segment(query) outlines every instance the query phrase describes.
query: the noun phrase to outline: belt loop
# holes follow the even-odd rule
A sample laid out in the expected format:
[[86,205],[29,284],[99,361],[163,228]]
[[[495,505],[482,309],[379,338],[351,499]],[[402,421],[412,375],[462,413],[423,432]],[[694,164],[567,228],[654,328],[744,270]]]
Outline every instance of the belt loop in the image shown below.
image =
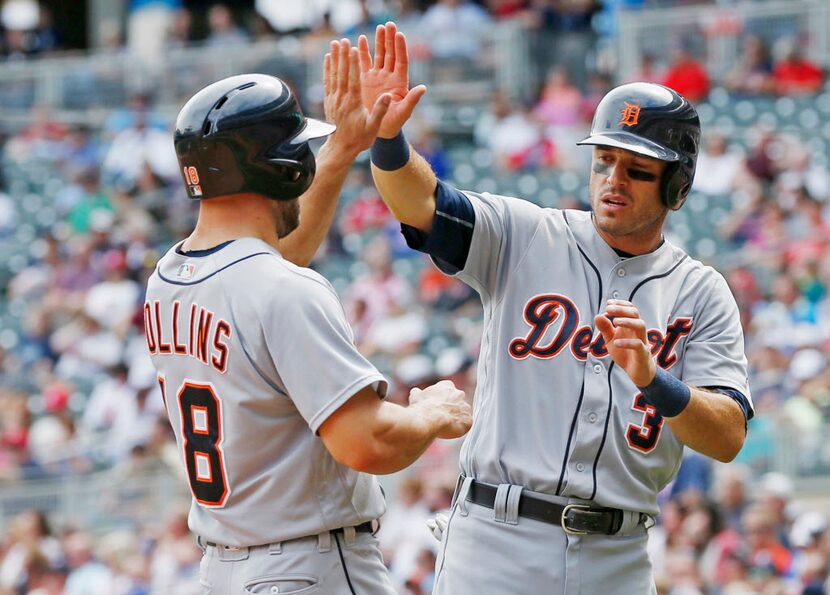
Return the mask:
[[278,555],[282,553],[282,551],[281,542],[277,542],[269,544],[269,555]]
[[500,523],[504,523],[506,519],[506,509],[507,499],[510,489],[510,484],[499,484],[497,490],[494,501],[494,520]]
[[343,528],[344,541],[347,546],[351,546],[355,541],[356,535],[356,531],[354,526],[348,526]]
[[201,536],[202,535],[197,535],[196,537],[196,541],[198,546],[204,554],[206,551],[206,545],[204,541]]
[[464,477],[460,484],[458,491],[457,489],[456,501],[458,504],[459,511],[462,516],[467,516],[468,514],[466,498],[474,479],[470,477]]
[[513,525],[518,525],[519,521],[519,506],[521,495],[523,490],[523,486],[517,485],[510,485],[506,500],[505,523]]
[[626,510],[622,510],[622,521],[620,527],[613,535],[625,536],[634,533],[640,525],[650,517],[639,512]]
[[325,531],[317,535],[318,540],[318,544],[317,549],[319,553],[325,553],[331,551],[331,534],[329,531]]

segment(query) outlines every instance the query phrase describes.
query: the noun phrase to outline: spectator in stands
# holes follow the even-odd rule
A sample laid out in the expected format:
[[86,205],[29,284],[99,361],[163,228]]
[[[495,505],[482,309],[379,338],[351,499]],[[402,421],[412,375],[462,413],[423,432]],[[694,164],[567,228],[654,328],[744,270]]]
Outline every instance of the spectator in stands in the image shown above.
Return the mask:
[[[334,21],[336,26],[338,25],[344,37],[355,38],[360,34],[372,34],[377,26],[385,23],[391,16],[378,9],[383,6],[375,3],[374,8],[369,0],[358,0],[352,3],[356,9],[357,15],[348,15],[347,19],[341,19],[342,23]],[[338,2],[335,6],[338,8],[348,6],[349,2]]]
[[698,170],[705,175],[696,176],[693,185],[693,190],[712,196],[724,196],[740,187],[747,190],[754,181],[744,167],[744,156],[738,151],[729,149],[726,137],[718,132],[712,132],[706,136],[703,147],[698,157]]
[[[429,48],[434,58],[443,59],[461,58],[474,59],[478,53],[480,48],[479,38],[481,33],[490,22],[490,17],[480,6],[468,0],[439,0],[429,7],[423,15],[420,25],[421,30],[428,33],[430,40]],[[459,35],[458,31],[464,31],[464,35]]]
[[526,0],[485,0],[485,5],[490,15],[496,19],[503,19],[521,16],[528,4]]
[[75,172],[99,166],[100,161],[100,147],[89,126],[82,124],[77,124],[70,128],[66,137],[61,166],[65,172]]
[[640,66],[633,76],[629,77],[625,82],[648,82],[661,83],[665,78],[665,73],[659,62],[654,54],[645,50],[641,55]]
[[746,537],[746,543],[750,567],[755,569],[759,573],[767,572],[776,577],[786,576],[790,570],[792,561],[792,554],[780,541],[777,535],[778,528],[774,514],[767,506],[760,504],[754,504],[744,514],[742,518],[742,532]]
[[710,80],[705,68],[701,62],[695,58],[688,41],[677,44],[672,52],[672,60],[662,84],[675,90],[692,102],[702,101],[708,94],[710,89]]
[[[532,116],[544,126],[544,142],[548,147],[563,146],[572,146],[584,137],[585,112],[586,102],[581,92],[572,82],[565,65],[555,65],[549,71],[538,102],[532,111]],[[565,168],[574,165],[576,152],[556,154],[556,166]]]
[[269,23],[278,35],[301,34],[307,33],[315,27],[318,21],[322,16],[322,12],[317,3],[307,2],[286,2],[282,0],[255,0],[255,8]]
[[130,54],[138,58],[145,67],[152,69],[161,62],[164,46],[172,29],[177,12],[182,6],[182,0],[130,0],[128,8],[127,33],[127,41]]
[[766,43],[760,37],[753,35],[748,35],[743,39],[741,55],[738,62],[726,75],[723,82],[724,86],[731,92],[740,96],[751,96],[774,93],[774,86],[772,62]]
[[435,578],[436,555],[432,548],[424,548],[420,550],[416,559],[416,568],[405,583],[406,592],[411,595],[429,595],[433,589]]
[[735,531],[739,530],[742,516],[748,504],[747,483],[750,477],[749,468],[737,463],[717,468],[714,491],[715,501],[722,516],[724,526]]
[[245,31],[236,24],[234,17],[229,7],[225,4],[217,3],[210,7],[207,14],[209,31],[206,40],[206,44],[210,46],[222,46],[247,42],[248,37]]
[[187,8],[183,7],[179,7],[175,12],[166,42],[167,48],[174,49],[179,49],[188,47],[194,41],[193,30],[193,19],[191,11]]
[[558,65],[553,67],[549,71],[538,102],[532,111],[533,115],[546,125],[551,127],[556,131],[561,129],[568,130],[583,123],[582,103],[583,99],[581,91],[571,83],[567,70],[564,66]]
[[87,293],[84,305],[84,310],[86,314],[95,320],[104,328],[114,331],[120,336],[124,336],[137,310],[142,291],[138,285],[133,279],[129,278],[125,253],[118,249],[112,249],[105,254],[101,264],[104,272],[104,280],[91,287]]
[[153,94],[148,90],[133,92],[128,98],[125,106],[114,109],[107,118],[103,127],[103,137],[111,139],[122,132],[143,123],[150,127],[168,132],[169,124],[155,108]]
[[[366,273],[357,277],[349,288],[344,300],[346,308],[352,321],[360,315],[360,327],[364,335],[364,340],[372,342],[370,337],[377,334],[375,327],[400,315],[413,299],[413,289],[408,280],[393,271],[389,244],[384,236],[378,236],[363,249],[362,259],[367,268]],[[389,340],[383,340],[381,350],[388,346]],[[362,345],[358,339],[357,345]]]
[[118,134],[113,140],[102,165],[103,178],[107,184],[126,190],[134,188],[145,163],[160,177],[167,180],[172,180],[180,174],[174,149],[167,132],[151,127],[146,112],[136,112],[134,124]]
[[177,503],[165,514],[164,530],[158,537],[150,561],[151,593],[184,593],[193,588],[193,556],[199,556],[200,552],[196,546],[188,528],[187,521],[188,506]]
[[418,557],[421,549],[433,547],[434,540],[426,526],[426,522],[432,515],[424,500],[424,484],[417,476],[409,475],[400,482],[397,496],[390,505],[382,520],[378,535],[385,558],[390,559],[390,576],[398,588],[403,587],[405,582],[415,573],[418,565]]
[[0,589],[20,591],[28,586],[30,562],[34,557],[45,559],[47,564],[56,567],[63,562],[63,554],[59,542],[53,535],[44,512],[32,509],[28,509],[17,514],[9,520],[3,557],[0,563]]
[[776,185],[782,192],[793,193],[803,192],[816,200],[824,202],[830,199],[830,172],[827,167],[818,163],[815,159],[815,153],[811,150],[799,139],[792,139],[787,143],[782,152],[782,158],[779,162],[781,171],[776,180]]
[[442,171],[444,175],[449,175],[451,167],[450,158],[448,153],[444,148],[439,135],[430,126],[422,126],[413,140],[413,145],[420,154],[425,158],[436,174],[440,176]]
[[534,122],[527,110],[515,107],[505,93],[500,92],[493,95],[489,111],[482,115],[475,127],[475,137],[477,142],[490,150],[498,167],[506,171],[542,166],[553,166],[555,162],[555,153],[553,143],[548,139],[544,138],[538,124]]
[[536,0],[529,3],[528,10],[522,14],[522,21],[526,22],[530,28],[529,35],[533,62],[543,73],[558,64],[566,67],[570,79],[581,88],[586,87],[586,58],[594,53],[596,37],[592,24],[593,17],[599,11],[601,3],[595,0]]
[[68,533],[63,539],[63,547],[69,572],[65,587],[65,595],[111,595],[114,591],[113,577],[111,572],[106,566],[96,559],[94,552],[95,547],[92,535],[83,530],[76,530]]
[[[270,23],[263,16],[255,12],[247,15],[246,29],[248,30],[252,42],[274,41],[278,38]],[[337,36],[333,35],[329,39]]]
[[781,57],[775,64],[773,68],[773,76],[775,91],[780,95],[785,96],[814,94],[820,91],[823,85],[824,74],[818,66],[803,55],[802,50],[797,43],[791,40],[782,41]]
[[3,52],[7,60],[20,59],[36,53],[40,50],[36,31],[40,23],[40,8],[36,0],[7,0],[0,9],[0,23],[5,31]]
[[73,200],[74,204],[68,204],[60,205],[65,208],[69,207],[67,215],[67,220],[73,231],[78,234],[86,234],[90,229],[91,219],[96,212],[105,211],[114,214],[115,210],[113,205],[109,198],[100,187],[99,178],[99,172],[97,168],[87,168],[79,173],[77,178],[78,197],[74,200],[67,196],[63,197],[65,201]]

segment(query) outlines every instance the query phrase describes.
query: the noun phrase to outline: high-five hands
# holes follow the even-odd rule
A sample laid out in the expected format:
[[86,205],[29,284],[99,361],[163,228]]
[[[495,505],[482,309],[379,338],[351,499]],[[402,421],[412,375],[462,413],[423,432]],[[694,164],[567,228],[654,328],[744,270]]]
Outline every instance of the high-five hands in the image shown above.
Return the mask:
[[606,312],[595,317],[595,324],[600,331],[606,343],[607,348],[614,362],[625,370],[636,386],[641,387],[649,385],[654,378],[656,371],[656,363],[650,351],[645,321],[640,316],[636,307],[629,301],[612,299],[607,301]]
[[362,34],[357,41],[360,60],[360,75],[362,86],[363,105],[368,107],[374,104],[380,97],[387,93],[392,96],[392,102],[379,130],[379,137],[392,138],[396,136],[411,115],[416,105],[426,92],[424,84],[409,89],[409,57],[405,34],[397,31],[395,23],[387,21],[386,25],[379,25],[376,30],[374,60],[370,52],[368,39]]
[[325,92],[324,107],[326,119],[336,124],[337,129],[329,141],[340,147],[352,159],[371,146],[377,136],[392,101],[392,95],[385,92],[378,92],[370,103],[364,104],[362,97],[358,50],[352,47],[347,39],[331,42],[330,51],[324,57],[324,88]]

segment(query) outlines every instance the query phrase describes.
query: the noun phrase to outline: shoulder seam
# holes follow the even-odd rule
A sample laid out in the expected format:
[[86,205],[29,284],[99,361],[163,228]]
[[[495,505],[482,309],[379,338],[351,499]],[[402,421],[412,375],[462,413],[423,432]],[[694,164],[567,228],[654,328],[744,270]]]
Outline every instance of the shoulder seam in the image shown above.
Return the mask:
[[181,286],[191,286],[196,285],[212,277],[238,263],[260,255],[270,255],[274,256],[272,252],[263,251],[247,255],[225,265],[199,280],[187,282],[174,280],[166,278],[161,272],[158,265],[156,269],[156,272],[161,280],[169,284]]

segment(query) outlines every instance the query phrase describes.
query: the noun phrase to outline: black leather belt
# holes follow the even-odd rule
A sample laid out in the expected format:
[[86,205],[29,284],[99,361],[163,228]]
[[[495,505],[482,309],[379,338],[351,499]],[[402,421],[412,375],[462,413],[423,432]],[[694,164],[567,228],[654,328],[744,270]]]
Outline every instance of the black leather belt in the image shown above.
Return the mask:
[[[357,533],[374,533],[373,521],[367,521],[353,527]],[[330,533],[335,534],[341,535],[345,533],[345,529],[341,527],[330,531]],[[202,542],[208,546],[219,547],[216,543],[208,541]]]
[[[617,533],[622,526],[624,515],[623,510],[612,508],[592,507],[580,504],[571,504],[563,505],[536,498],[523,492],[519,498],[518,516],[560,526],[568,534],[577,535],[590,533],[611,535]],[[467,501],[493,509],[498,487],[473,480],[466,497]]]

